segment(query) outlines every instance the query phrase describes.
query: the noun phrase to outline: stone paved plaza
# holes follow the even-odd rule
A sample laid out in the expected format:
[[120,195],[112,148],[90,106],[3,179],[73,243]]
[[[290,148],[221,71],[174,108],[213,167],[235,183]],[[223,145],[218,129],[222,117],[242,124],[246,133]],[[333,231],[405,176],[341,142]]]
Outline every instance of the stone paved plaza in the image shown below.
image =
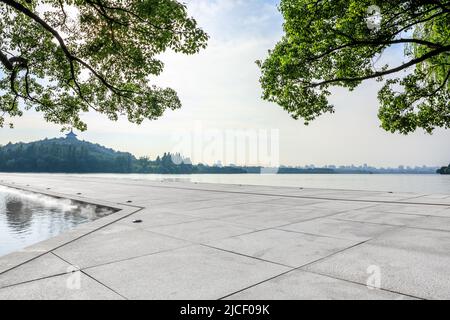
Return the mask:
[[[82,225],[64,234],[0,258],[0,299],[450,299],[450,194],[420,194],[209,184],[198,184],[182,182],[161,182],[88,176],[29,174],[0,174],[0,184],[115,207],[121,210],[105,218]],[[367,284],[380,284],[380,289],[369,288]]]

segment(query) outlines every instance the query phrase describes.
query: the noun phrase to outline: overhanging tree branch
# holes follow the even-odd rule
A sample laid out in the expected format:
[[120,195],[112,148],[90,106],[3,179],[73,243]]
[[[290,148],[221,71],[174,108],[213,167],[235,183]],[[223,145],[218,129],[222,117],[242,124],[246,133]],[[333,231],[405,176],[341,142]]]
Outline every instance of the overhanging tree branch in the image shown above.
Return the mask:
[[344,49],[357,46],[388,46],[396,44],[400,44],[413,43],[422,45],[426,46],[430,48],[441,48],[442,46],[441,44],[435,43],[429,41],[418,39],[397,39],[388,41],[376,40],[371,41],[365,40],[359,40],[353,39],[352,42],[347,43],[342,45],[328,50],[319,55],[312,57],[307,59],[311,61],[320,59],[328,55],[341,50]]
[[[358,1],[281,0],[279,7],[284,19],[284,36],[264,61],[258,63],[262,73],[260,80],[263,91],[262,99],[277,103],[295,119],[303,118],[306,124],[323,114],[333,112],[335,107],[330,101],[331,92],[330,87],[335,86],[354,89],[363,81],[376,78],[382,82],[384,76],[397,74],[394,79],[388,79],[378,93],[380,104],[378,116],[381,121],[382,128],[391,132],[410,133],[421,127],[430,134],[436,127],[450,128],[449,82],[450,36],[450,0],[393,0],[376,2],[382,15],[373,17],[367,13],[367,7],[370,3]],[[398,44],[406,45],[404,55],[406,60],[384,66],[377,71],[372,60],[386,49]],[[371,18],[379,18],[375,31],[368,23]]]
[[119,95],[122,92],[132,93],[136,93],[136,92],[128,90],[119,89],[112,85],[98,72],[91,66],[87,63],[81,59],[73,55],[69,50],[63,39],[60,34],[41,18],[26,7],[19,3],[13,0],[0,0],[0,1],[22,13],[29,17],[42,26],[46,30],[54,36],[58,42],[60,47],[64,53],[69,63],[72,80],[76,82],[75,68],[73,62],[75,61],[79,63],[85,67],[110,90]]
[[10,61],[8,57],[0,50],[0,60],[7,70],[12,71],[13,69],[13,65]]
[[[159,118],[166,109],[176,110],[182,106],[175,90],[149,84],[151,78],[160,74],[164,66],[157,56],[169,49],[186,54],[194,54],[206,46],[208,36],[188,14],[186,6],[179,0],[166,0],[150,1],[134,0],[120,1],[98,0],[75,1],[69,0],[0,0],[0,23],[1,27],[0,68],[5,71],[0,76],[0,110],[12,117],[21,116],[18,101],[23,102],[26,110],[35,107],[37,111],[43,113],[47,121],[70,126],[84,131],[87,127],[79,115],[91,108],[116,121],[120,115],[126,116],[130,122],[138,124],[147,119],[152,120]],[[77,14],[69,16],[68,7],[74,8]],[[0,111],[0,128],[5,123]],[[42,9],[40,4],[47,4]]]
[[314,83],[305,83],[307,87],[317,87],[335,83],[344,82],[357,82],[380,77],[394,73],[398,72],[412,66],[427,60],[433,57],[446,52],[450,50],[450,45],[448,46],[444,46],[438,49],[429,52],[425,54],[418,58],[412,59],[408,62],[401,65],[395,68],[389,69],[384,71],[376,72],[366,76],[356,77],[342,77],[323,81]]

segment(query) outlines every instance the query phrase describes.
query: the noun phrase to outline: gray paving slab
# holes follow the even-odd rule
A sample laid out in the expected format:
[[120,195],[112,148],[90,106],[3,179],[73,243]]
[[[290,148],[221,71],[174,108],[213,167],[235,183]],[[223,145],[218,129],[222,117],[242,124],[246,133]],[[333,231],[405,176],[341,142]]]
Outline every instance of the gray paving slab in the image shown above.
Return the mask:
[[262,202],[272,205],[280,205],[297,208],[302,208],[302,207],[322,202],[322,200],[296,198],[288,197],[281,197],[273,198],[265,197],[265,200]]
[[124,300],[122,297],[84,274],[77,273],[75,274],[69,274],[52,277],[0,289],[0,300]]
[[381,199],[388,196],[392,197],[390,194],[382,192],[368,191],[360,191],[356,192],[352,190],[322,190],[319,192],[313,193],[314,195],[322,197],[322,198],[339,199],[357,200],[366,198],[367,197]]
[[373,244],[385,247],[393,247],[403,249],[410,251],[417,251],[445,255],[449,255],[450,251],[450,232],[433,230],[428,230],[409,228],[402,228],[388,232],[377,238],[370,241],[371,244]]
[[63,274],[71,271],[69,264],[50,253],[48,253],[31,261],[1,274],[0,275],[0,288],[16,284],[39,279],[51,276]]
[[[450,299],[450,277],[448,277],[448,266],[450,262],[450,256],[446,254],[436,254],[420,251],[403,249],[366,243],[347,250],[308,266],[304,270],[318,273],[340,279],[366,284],[370,277],[376,276],[376,270],[379,271],[381,288],[424,299]],[[374,278],[368,283],[375,283]]]
[[369,201],[378,202],[407,202],[412,196],[413,198],[418,195],[414,194],[411,194],[407,195],[401,194],[384,194],[380,195],[359,196],[355,196],[354,200],[366,201],[371,202]]
[[395,213],[383,212],[369,211],[359,210],[351,211],[339,214],[333,215],[333,219],[346,220],[350,221],[363,222],[391,225],[394,226],[398,226],[413,225],[416,221],[420,221],[424,219],[422,216]]
[[211,199],[200,201],[187,202],[180,204],[179,202],[173,203],[169,203],[159,204],[158,208],[167,212],[178,213],[180,214],[199,211],[199,210],[212,208],[232,206],[241,203],[245,204],[248,203],[260,203],[262,199],[258,196],[259,197],[250,197],[246,199],[240,198],[236,199],[228,198],[215,199]]
[[[436,195],[427,195],[420,197],[418,197],[414,198],[414,202],[426,204],[433,204],[437,203],[450,205],[450,198],[446,197],[444,196],[446,195],[438,194]],[[406,201],[408,200],[403,200]]]
[[294,223],[308,220],[326,216],[333,215],[330,211],[323,209],[304,209],[284,207],[277,208],[279,209],[274,208],[269,211],[263,211],[257,213],[234,215],[218,219],[239,225],[258,229],[265,228],[272,228],[279,227]]
[[157,233],[197,243],[205,243],[213,240],[226,238],[251,232],[255,231],[255,229],[239,226],[229,223],[217,220],[203,220],[186,223],[157,227],[149,227],[147,230]]
[[[68,232],[20,251],[0,258],[0,297],[46,299],[54,297],[80,299],[122,298],[116,291],[128,298],[215,299],[230,295],[237,299],[353,299],[393,299],[409,297],[436,299],[449,299],[450,286],[447,268],[450,261],[450,195],[440,194],[433,195],[363,191],[193,183],[182,181],[152,181],[137,179],[68,175],[0,174],[0,181],[13,183],[17,186],[59,195],[112,204],[121,203],[144,207],[122,210],[115,214],[81,226]],[[76,291],[66,289],[67,274],[56,276],[67,271],[67,264],[79,266],[93,278],[82,276],[84,285]],[[366,289],[369,266],[379,266],[381,274],[381,291]],[[302,265],[302,272],[290,272],[283,276],[277,276]],[[132,222],[137,219],[143,220],[139,225]]]
[[295,268],[328,256],[358,243],[357,241],[339,239],[327,237],[310,235],[280,230],[271,229],[217,241],[210,242],[209,245],[218,248],[281,264]]
[[346,221],[328,218],[318,218],[318,219],[292,224],[286,226],[280,227],[280,229],[290,231],[326,236],[353,240],[366,241],[396,228],[388,225],[379,225],[359,222],[351,221]]
[[366,286],[325,276],[303,271],[295,270],[279,277],[272,279],[230,296],[226,299],[233,300],[409,300],[413,298],[383,290],[378,290],[370,289]]
[[[156,209],[146,209],[142,210],[135,214],[127,218],[120,221],[120,224],[124,224],[130,227],[139,229],[143,229],[160,226],[164,226],[183,223],[197,221],[201,219],[201,218],[191,216],[182,214],[176,214],[164,211],[160,211],[157,207]],[[139,223],[133,223],[137,220],[143,221]]]
[[288,268],[274,264],[210,248],[199,246],[194,246],[115,263],[85,270],[87,273],[121,294],[130,299],[217,299],[287,271]]
[[373,207],[369,209],[375,210],[379,212],[402,213],[408,214],[412,214],[424,216],[448,216],[447,207],[438,205],[427,205],[405,204],[392,203],[390,204],[381,204]]
[[135,257],[190,245],[190,243],[159,234],[155,234],[147,231],[134,228],[121,224],[114,224],[61,247],[53,251],[57,255],[75,266],[83,268]]
[[326,209],[333,212],[338,213],[344,212],[346,211],[362,209],[370,207],[375,205],[372,203],[365,202],[345,201],[323,200],[323,201],[306,206],[304,207],[307,207],[319,209]]
[[324,197],[324,195],[326,195],[334,192],[334,193],[338,190],[330,189],[324,189],[297,187],[290,188],[288,187],[277,189],[279,188],[273,188],[272,191],[273,192],[277,193],[291,196],[306,197]]
[[14,252],[4,256],[0,257],[0,274],[18,265],[37,257],[46,253],[46,251],[26,250],[19,250],[21,251]]
[[248,215],[255,214],[269,214],[285,212],[293,212],[293,210],[298,210],[298,212],[305,212],[305,210],[313,210],[310,208],[304,209],[294,208],[284,205],[273,205],[269,203],[256,202],[254,203],[233,203],[232,198],[227,205],[217,206],[192,210],[183,210],[183,214],[190,215],[207,219],[222,219],[232,217]]
[[409,223],[408,222],[408,226],[413,227],[428,229],[435,230],[441,230],[450,231],[450,214],[449,217],[442,217],[430,216],[424,217],[418,220],[415,220]]

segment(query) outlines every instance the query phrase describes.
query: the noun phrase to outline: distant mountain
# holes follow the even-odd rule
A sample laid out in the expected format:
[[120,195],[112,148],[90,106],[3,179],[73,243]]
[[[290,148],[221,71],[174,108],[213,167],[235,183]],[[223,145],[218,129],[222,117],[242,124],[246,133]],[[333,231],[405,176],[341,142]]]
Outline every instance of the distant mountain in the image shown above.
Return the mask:
[[72,132],[64,138],[47,139],[29,143],[10,143],[4,146],[0,147],[0,171],[5,172],[39,172],[62,173],[127,173],[132,172],[133,163],[137,160],[132,154],[123,152],[118,152],[100,145],[78,140]]

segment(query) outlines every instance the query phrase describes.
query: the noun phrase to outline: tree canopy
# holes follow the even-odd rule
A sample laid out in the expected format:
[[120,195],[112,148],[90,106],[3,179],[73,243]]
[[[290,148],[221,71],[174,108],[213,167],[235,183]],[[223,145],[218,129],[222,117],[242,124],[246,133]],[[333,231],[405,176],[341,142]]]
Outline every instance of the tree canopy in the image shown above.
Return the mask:
[[444,174],[448,175],[446,174],[450,175],[450,164],[446,167],[442,167],[442,168],[437,170],[437,173],[440,174]]
[[247,173],[243,167],[218,167],[199,164],[193,165],[179,154],[164,153],[164,155],[153,160],[146,157],[137,158],[128,152],[121,152],[96,144],[75,139],[57,138],[25,143],[8,144],[0,147],[0,172],[41,172],[64,173],[156,173],[160,174],[225,173]]
[[47,121],[85,130],[87,125],[80,118],[80,113],[94,110],[104,114],[113,121],[124,114],[130,122],[139,123],[146,119],[155,119],[161,116],[166,109],[178,109],[181,104],[176,92],[169,88],[160,88],[150,84],[151,78],[160,74],[164,66],[157,56],[167,50],[188,54],[193,54],[206,46],[208,36],[187,13],[185,5],[176,0],[0,0],[0,127],[14,117],[21,116],[24,110],[34,109],[42,113]]
[[[261,82],[264,99],[278,104],[286,110],[296,119],[303,118],[306,124],[323,114],[334,112],[334,106],[329,102],[330,90],[334,85],[353,90],[364,81],[374,79],[385,82],[378,95],[380,106],[378,115],[383,129],[388,131],[406,134],[421,128],[430,133],[437,127],[450,129],[450,1],[442,0],[395,0],[385,1],[363,0],[281,0],[280,9],[284,18],[284,36],[270,53],[266,60],[258,63],[262,71]],[[375,63],[387,48],[403,46],[405,60],[395,65],[386,65],[379,67]]]

